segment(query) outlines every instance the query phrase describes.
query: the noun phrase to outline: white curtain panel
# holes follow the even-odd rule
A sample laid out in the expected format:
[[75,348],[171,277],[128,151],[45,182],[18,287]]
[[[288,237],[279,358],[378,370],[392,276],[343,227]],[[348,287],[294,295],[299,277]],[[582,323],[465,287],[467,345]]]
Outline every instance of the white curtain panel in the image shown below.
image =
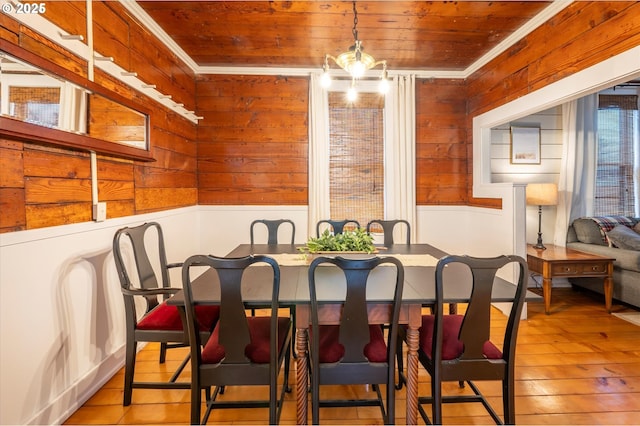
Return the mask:
[[563,150],[558,187],[558,201],[555,230],[554,245],[565,246],[568,227],[575,218],[592,215],[594,210],[595,181],[597,152],[597,118],[598,98],[596,93],[576,100],[565,103],[562,107],[563,133]]
[[329,166],[329,112],[327,91],[321,87],[319,74],[311,74],[309,100],[309,172],[308,195],[309,199],[308,218],[308,237],[315,237],[315,229],[318,220],[330,218]]
[[411,241],[415,242],[416,236],[416,183],[415,164],[416,160],[415,113],[415,75],[394,77],[385,101],[385,219],[405,219],[411,224]]
[[[415,163],[415,76],[394,76],[389,93],[386,95],[384,116],[385,130],[385,219],[406,219],[411,225],[411,240],[415,241],[416,230]],[[312,74],[310,82],[309,113],[309,210],[308,236],[315,236],[315,225],[319,220],[329,218],[330,214],[329,169],[329,111],[327,91],[320,86],[320,74]],[[400,238],[405,239],[403,228]]]
[[70,83],[66,82],[60,86],[60,96],[58,124],[59,128],[73,132],[87,133],[87,129],[86,125],[87,119],[87,95],[84,89],[77,87]]

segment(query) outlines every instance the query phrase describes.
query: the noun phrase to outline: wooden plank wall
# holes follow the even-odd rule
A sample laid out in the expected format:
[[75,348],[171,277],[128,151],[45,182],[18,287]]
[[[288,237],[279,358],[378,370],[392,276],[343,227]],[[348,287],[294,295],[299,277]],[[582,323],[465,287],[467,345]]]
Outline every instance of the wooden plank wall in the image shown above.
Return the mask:
[[[640,2],[584,2],[573,2],[557,15],[531,33],[467,79],[468,107],[466,120],[468,133],[471,134],[473,117],[525,95],[640,44]],[[472,194],[472,141],[469,137],[467,150],[469,161],[469,205],[489,206],[498,205],[495,200],[473,199]]]
[[308,205],[308,78],[301,77],[208,75],[197,77],[197,113],[204,117],[198,127],[198,183],[200,204],[261,205]]
[[[147,163],[125,160],[98,155],[98,196],[101,201],[107,201],[107,218],[120,217],[193,205],[197,204],[196,145],[196,125],[96,69],[95,82],[122,95],[129,97],[151,109],[150,138],[154,162]],[[7,232],[88,221],[92,220],[90,160],[89,154],[6,139],[0,142],[0,232]],[[142,27],[133,20],[118,2],[93,2],[95,49],[102,54],[114,57],[116,63],[125,69],[137,72],[141,80],[157,85],[159,91],[170,95],[178,102],[183,102],[188,109],[195,109],[195,82],[193,73]],[[0,35],[2,39],[19,45],[86,78],[88,71],[86,63],[5,14],[0,14]],[[72,34],[86,35],[86,18],[85,2],[47,2],[47,18]]]
[[[198,76],[197,89],[197,112],[204,118],[198,127],[198,147],[199,204],[304,205],[308,204],[308,79],[299,77],[235,76]],[[466,129],[461,125],[466,117],[465,85],[463,80],[425,80],[417,83],[417,204],[465,204],[467,195]]]
[[464,205],[467,201],[467,157],[466,146],[468,139],[467,131],[461,124],[465,122],[466,114],[466,89],[464,80],[456,79],[417,79],[416,84],[416,204],[421,205]]

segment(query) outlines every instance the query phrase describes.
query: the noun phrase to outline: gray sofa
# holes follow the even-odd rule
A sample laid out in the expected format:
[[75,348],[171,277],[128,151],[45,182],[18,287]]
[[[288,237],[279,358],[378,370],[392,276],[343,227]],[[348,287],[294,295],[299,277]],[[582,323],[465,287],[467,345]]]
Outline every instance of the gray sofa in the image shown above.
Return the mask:
[[[613,298],[636,307],[640,307],[640,250],[637,250],[637,244],[631,247],[619,242],[620,246],[626,246],[626,249],[616,247],[614,243],[616,233],[611,231],[617,226],[625,226],[631,229],[635,227],[636,234],[640,228],[640,218],[622,217],[594,217],[576,219],[569,228],[567,238],[567,247],[573,249],[615,258],[614,267],[614,273]],[[569,279],[572,285],[583,287],[603,294],[602,279],[590,278]],[[628,233],[628,229],[617,229],[624,231]]]

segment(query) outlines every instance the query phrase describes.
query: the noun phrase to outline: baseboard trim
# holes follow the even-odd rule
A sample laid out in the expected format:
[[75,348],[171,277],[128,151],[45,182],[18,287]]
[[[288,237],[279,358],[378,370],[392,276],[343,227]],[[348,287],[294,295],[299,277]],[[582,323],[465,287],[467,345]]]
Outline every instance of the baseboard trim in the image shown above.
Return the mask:
[[53,400],[25,424],[31,425],[62,424],[89,399],[124,366],[125,351],[125,347],[123,346],[110,355],[92,369],[82,378],[70,386],[61,394],[57,398]]

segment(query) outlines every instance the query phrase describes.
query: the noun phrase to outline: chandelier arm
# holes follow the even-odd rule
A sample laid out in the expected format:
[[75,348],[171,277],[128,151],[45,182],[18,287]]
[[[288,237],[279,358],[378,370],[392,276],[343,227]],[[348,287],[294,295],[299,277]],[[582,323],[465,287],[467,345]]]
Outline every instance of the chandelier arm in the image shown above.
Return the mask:
[[335,62],[333,63],[337,63],[337,59],[333,55],[327,54],[325,56],[325,60],[327,59],[331,59]]
[[[381,60],[373,63],[369,69],[372,69],[378,66],[379,65],[384,65],[382,66],[386,67],[386,60]],[[338,62],[337,58],[330,54],[326,54],[325,57],[325,61],[328,61],[326,60],[331,59],[334,63],[338,64]]]

